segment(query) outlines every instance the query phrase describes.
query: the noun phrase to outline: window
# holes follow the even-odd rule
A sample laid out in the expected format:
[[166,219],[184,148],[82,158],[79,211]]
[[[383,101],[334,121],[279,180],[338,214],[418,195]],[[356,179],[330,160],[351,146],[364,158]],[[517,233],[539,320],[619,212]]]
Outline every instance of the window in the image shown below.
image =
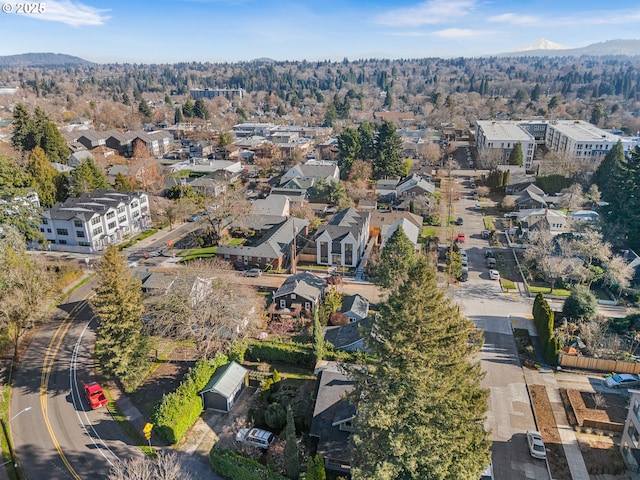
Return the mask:
[[126,207],[125,206],[121,206],[117,208],[117,213],[120,214],[124,213],[126,209]]
[[108,229],[110,230],[116,228],[116,222],[110,222],[108,225]]
[[633,423],[629,424],[628,432],[627,432],[629,436],[634,447],[634,448],[638,448],[640,444],[640,435],[637,429]]
[[85,232],[83,231],[76,231],[76,236],[79,238],[84,238],[85,236]]
[[82,242],[78,242],[78,245],[84,247],[89,247],[90,245],[90,243],[88,242],[84,242],[84,241]]
[[63,239],[58,240],[58,243],[64,245],[68,244],[67,243],[67,241]]
[[47,228],[47,233],[52,233],[52,232],[51,228]]
[[133,212],[132,213],[132,217],[135,218],[139,217],[140,215],[140,211],[135,211]]
[[285,299],[281,299],[279,303],[281,309],[287,308],[286,307],[286,301]]
[[57,228],[56,231],[57,235],[61,235],[66,236],[68,235],[68,231],[67,229]]
[[118,218],[118,222],[121,223],[125,223],[127,219],[126,220],[126,216],[122,216]]
[[43,224],[47,225],[48,223],[48,219],[46,218],[42,218],[42,224]]
[[93,235],[95,236],[103,232],[103,230],[101,226],[93,230]]
[[131,208],[134,209],[138,207],[138,203],[139,202],[135,201],[131,203]]
[[291,293],[293,294],[290,294],[290,298],[293,300],[295,300],[297,297],[295,293]]
[[100,217],[95,217],[91,219],[91,225],[95,225],[99,223],[100,223],[101,220]]
[[145,207],[141,207],[141,211],[143,212],[147,212],[148,208],[149,207],[143,206]]
[[305,302],[304,307],[307,310],[311,310],[311,303],[309,302]]
[[44,228],[40,228],[40,230],[43,234],[45,231],[45,229]]
[[83,223],[79,220],[75,219],[77,220],[74,220],[74,226],[77,227],[81,228],[83,225]]
[[142,204],[146,203],[146,199],[147,201],[146,197],[142,197],[140,201],[141,205]]
[[111,219],[115,217],[115,212],[111,211],[107,213],[106,217],[107,219]]

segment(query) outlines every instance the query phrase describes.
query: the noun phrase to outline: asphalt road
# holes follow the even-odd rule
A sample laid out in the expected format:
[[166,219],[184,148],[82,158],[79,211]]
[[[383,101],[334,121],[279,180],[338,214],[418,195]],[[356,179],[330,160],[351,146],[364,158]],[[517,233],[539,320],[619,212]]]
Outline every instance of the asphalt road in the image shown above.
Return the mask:
[[40,328],[26,350],[15,378],[10,407],[12,436],[17,457],[25,478],[34,480],[53,479],[105,478],[113,464],[121,459],[141,454],[140,450],[127,444],[128,440],[106,408],[91,411],[82,392],[83,384],[93,380],[93,363],[92,352],[95,335],[95,323],[90,310],[81,299],[90,293],[90,285],[86,284],[72,295],[69,302],[60,307],[61,318]]

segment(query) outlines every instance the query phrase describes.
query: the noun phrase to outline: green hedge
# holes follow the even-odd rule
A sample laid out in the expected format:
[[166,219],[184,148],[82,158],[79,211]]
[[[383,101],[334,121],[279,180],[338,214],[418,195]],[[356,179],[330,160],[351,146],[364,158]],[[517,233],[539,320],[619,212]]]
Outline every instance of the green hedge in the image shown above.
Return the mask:
[[287,480],[287,478],[277,473],[272,471],[267,467],[252,459],[243,457],[231,451],[214,446],[210,452],[210,461],[213,472],[229,480]]
[[315,357],[313,348],[309,346],[297,343],[288,343],[272,341],[258,341],[249,345],[245,356],[253,361],[278,362],[300,366],[306,366],[312,368],[315,366]]
[[173,444],[177,443],[191,425],[195,422],[202,412],[202,400],[198,394],[206,385],[215,371],[221,366],[228,363],[228,358],[222,354],[216,354],[216,358],[198,361],[192,370],[186,374],[176,390],[165,395],[153,411],[152,419],[156,431],[160,437]]

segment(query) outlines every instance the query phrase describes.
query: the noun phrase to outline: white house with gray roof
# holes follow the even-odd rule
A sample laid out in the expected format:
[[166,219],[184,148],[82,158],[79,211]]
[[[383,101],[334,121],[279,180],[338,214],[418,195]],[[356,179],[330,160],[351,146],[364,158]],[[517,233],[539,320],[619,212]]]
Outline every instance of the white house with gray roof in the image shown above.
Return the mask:
[[273,308],[269,310],[272,313],[281,313],[283,310],[292,312],[303,311],[311,316],[324,296],[324,292],[328,286],[327,282],[322,278],[309,272],[303,272],[301,273],[289,276],[273,295]]
[[281,186],[286,184],[292,179],[297,179],[312,180],[316,182],[321,180],[330,181],[338,181],[340,178],[340,170],[336,162],[314,160],[310,160],[303,164],[298,164],[290,168],[282,177],[280,181]]
[[369,238],[370,212],[363,212],[350,207],[335,214],[326,225],[321,225],[318,229],[316,239],[316,246],[317,264],[322,265],[356,267],[364,252]]
[[117,244],[149,227],[151,223],[148,195],[143,192],[120,192],[113,190],[100,190],[75,198],[71,197],[63,203],[58,203],[51,208],[42,212],[39,228],[49,244],[51,250],[84,253],[91,253],[103,250],[110,244]]

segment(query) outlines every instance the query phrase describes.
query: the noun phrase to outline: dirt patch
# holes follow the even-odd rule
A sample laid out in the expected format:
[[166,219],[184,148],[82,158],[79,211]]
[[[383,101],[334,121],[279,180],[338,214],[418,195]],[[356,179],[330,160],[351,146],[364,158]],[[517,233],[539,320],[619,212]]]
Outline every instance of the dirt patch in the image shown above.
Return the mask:
[[195,347],[190,347],[178,346],[165,358],[162,359],[160,364],[138,389],[130,397],[146,418],[150,418],[156,405],[164,395],[176,389],[180,383],[185,373],[194,365],[195,361],[193,360],[196,356]]
[[607,435],[576,432],[576,435],[585,464],[590,475],[600,474],[619,475],[625,472],[626,468],[619,450],[620,438],[619,434],[609,436]]
[[616,394],[583,392],[575,390],[569,390],[566,392],[571,402],[575,416],[576,424],[580,426],[584,425],[585,420],[589,420],[595,422],[625,424],[627,411],[627,401],[626,397]]
[[546,392],[546,388],[541,385],[530,385],[529,390],[535,418],[538,429],[542,435],[547,449],[547,459],[552,476],[556,480],[572,480],[571,474],[569,469],[551,405]]

